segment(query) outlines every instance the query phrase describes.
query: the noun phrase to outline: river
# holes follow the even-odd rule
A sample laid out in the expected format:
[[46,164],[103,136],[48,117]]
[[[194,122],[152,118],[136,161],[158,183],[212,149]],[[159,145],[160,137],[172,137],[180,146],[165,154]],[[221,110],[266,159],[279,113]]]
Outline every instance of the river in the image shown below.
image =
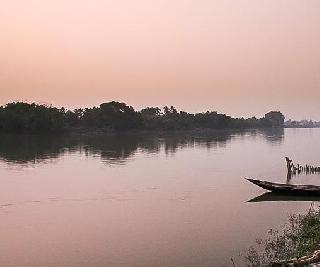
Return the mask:
[[[320,129],[271,129],[266,131],[257,130],[237,132],[226,131],[196,134],[184,133],[155,135],[137,134],[112,136],[92,135],[61,135],[57,136],[31,135],[0,135],[0,266],[9,267],[57,266],[61,267],[144,266],[232,266],[231,258],[241,267],[248,247],[271,228],[281,226],[291,213],[307,211],[311,201],[273,201],[247,202],[265,192],[247,181],[244,177],[286,182],[286,165],[284,157],[288,156],[296,162],[320,165]],[[293,177],[292,183],[307,183],[320,184],[320,175],[301,176]]]

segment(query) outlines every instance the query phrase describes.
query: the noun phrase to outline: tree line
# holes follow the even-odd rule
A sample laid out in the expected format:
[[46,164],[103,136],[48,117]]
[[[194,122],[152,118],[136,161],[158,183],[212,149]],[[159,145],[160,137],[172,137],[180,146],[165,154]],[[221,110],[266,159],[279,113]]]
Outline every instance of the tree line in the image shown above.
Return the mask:
[[278,111],[272,111],[268,113],[262,118],[259,119],[255,117],[249,118],[233,118],[225,114],[221,114],[214,111],[208,111],[194,114],[183,111],[179,111],[173,106],[166,106],[162,109],[158,107],[148,107],[136,112],[133,107],[121,102],[111,101],[113,102],[104,103],[97,107],[71,110],[63,108],[57,108],[50,105],[46,105],[34,103],[16,102],[9,103],[0,107],[0,132],[6,132],[29,133],[55,133],[68,131],[85,130],[113,131],[117,132],[135,130],[182,130],[205,129],[241,129],[258,128],[283,127],[284,123],[284,117],[282,113]]

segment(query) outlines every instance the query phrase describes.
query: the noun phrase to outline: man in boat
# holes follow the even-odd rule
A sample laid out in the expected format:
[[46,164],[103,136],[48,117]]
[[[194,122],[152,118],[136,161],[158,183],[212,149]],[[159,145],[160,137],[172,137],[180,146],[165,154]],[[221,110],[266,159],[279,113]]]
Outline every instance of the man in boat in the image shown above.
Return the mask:
[[293,166],[292,160],[291,160],[287,157],[285,157],[287,164],[288,173],[289,171],[291,174]]
[[292,171],[293,165],[292,160],[291,160],[287,157],[285,157],[287,164],[287,168],[288,170],[287,175],[287,179],[286,183],[288,184],[290,181],[292,177]]

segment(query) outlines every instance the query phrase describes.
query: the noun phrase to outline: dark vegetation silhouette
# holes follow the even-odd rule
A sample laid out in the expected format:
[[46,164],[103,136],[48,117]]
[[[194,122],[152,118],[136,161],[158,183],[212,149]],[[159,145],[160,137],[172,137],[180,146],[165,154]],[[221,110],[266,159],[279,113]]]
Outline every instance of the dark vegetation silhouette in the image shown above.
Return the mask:
[[112,101],[113,102],[104,103],[97,107],[71,110],[33,103],[16,102],[10,103],[0,107],[0,131],[13,133],[54,133],[79,130],[121,132],[135,130],[158,131],[165,130],[183,130],[206,129],[239,129],[262,128],[283,127],[284,123],[284,117],[281,112],[277,111],[268,112],[261,120],[254,117],[248,119],[240,118],[233,118],[224,114],[220,114],[214,111],[210,111],[194,114],[183,111],[179,111],[173,106],[165,106],[162,110],[158,107],[149,107],[145,108],[140,111],[135,111],[133,107],[123,103]]

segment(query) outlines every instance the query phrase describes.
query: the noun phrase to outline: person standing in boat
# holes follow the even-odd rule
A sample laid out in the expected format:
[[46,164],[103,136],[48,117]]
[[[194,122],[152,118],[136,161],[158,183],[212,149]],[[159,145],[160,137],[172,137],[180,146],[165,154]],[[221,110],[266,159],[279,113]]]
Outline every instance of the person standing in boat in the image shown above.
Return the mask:
[[287,181],[285,182],[289,183],[292,177],[292,171],[293,165],[292,160],[291,160],[287,157],[285,157],[287,164],[287,171],[288,169],[287,176]]

